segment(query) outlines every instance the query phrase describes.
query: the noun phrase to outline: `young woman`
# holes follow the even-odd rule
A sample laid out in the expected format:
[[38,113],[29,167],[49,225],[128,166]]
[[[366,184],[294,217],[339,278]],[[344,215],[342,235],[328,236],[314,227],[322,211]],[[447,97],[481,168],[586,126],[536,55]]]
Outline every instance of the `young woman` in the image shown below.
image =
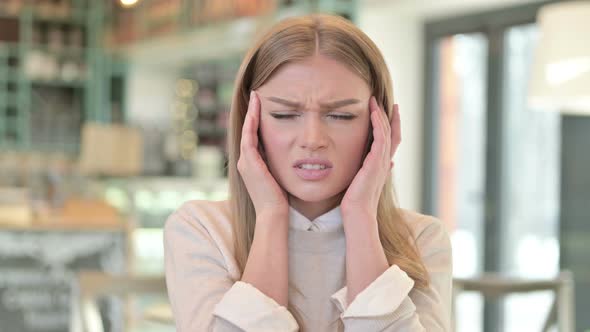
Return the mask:
[[252,47],[245,57],[236,80],[229,125],[229,162],[230,200],[220,202],[188,201],[170,216],[166,223],[164,236],[167,286],[177,328],[182,331],[450,331],[452,274],[450,241],[441,222],[432,217],[401,209],[395,204],[391,172],[393,155],[401,140],[399,112],[394,102],[390,75],[380,52],[371,40],[350,22],[336,16],[312,15],[284,20],[276,25]]

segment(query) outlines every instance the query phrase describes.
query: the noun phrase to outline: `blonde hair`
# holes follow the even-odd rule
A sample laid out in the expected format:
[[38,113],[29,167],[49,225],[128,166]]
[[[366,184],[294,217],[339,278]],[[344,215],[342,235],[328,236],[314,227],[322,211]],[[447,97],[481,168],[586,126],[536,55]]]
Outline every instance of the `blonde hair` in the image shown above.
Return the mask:
[[[255,209],[241,176],[237,170],[237,162],[240,156],[240,145],[243,125],[248,106],[250,91],[257,89],[266,82],[279,67],[286,64],[303,60],[318,53],[336,60],[346,65],[367,82],[378,103],[382,105],[390,120],[392,116],[393,92],[390,74],[382,56],[375,44],[359,29],[342,17],[322,14],[314,14],[305,16],[285,19],[274,26],[253,45],[244,58],[236,78],[229,120],[228,143],[228,172],[230,187],[230,197],[236,260],[243,273],[253,239],[256,219]],[[415,287],[423,289],[428,286],[428,275],[414,242],[414,238],[396,203],[390,174],[382,191],[378,205],[377,218],[380,240],[390,265],[396,264],[415,281]]]

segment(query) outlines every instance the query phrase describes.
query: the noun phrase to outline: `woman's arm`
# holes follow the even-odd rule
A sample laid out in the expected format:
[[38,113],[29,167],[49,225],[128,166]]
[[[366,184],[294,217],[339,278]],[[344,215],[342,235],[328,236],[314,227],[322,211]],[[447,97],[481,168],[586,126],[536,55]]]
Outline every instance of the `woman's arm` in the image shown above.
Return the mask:
[[359,220],[365,220],[372,216],[348,215],[344,215],[343,218],[350,218],[353,220],[344,221],[348,226],[345,233],[346,239],[346,267],[347,293],[347,303],[351,303],[358,294],[387,270],[389,266],[385,253],[379,239],[378,229],[376,220],[372,222],[359,222]]
[[[449,238],[441,222],[433,218],[429,218],[427,226],[418,234],[416,241],[424,264],[429,274],[430,282],[426,289],[414,289],[414,281],[396,265],[389,267],[365,288],[361,289],[366,282],[382,267],[378,260],[367,256],[374,246],[370,244],[363,244],[359,237],[350,244],[347,243],[347,269],[353,269],[352,280],[347,280],[347,285],[332,296],[332,300],[339,309],[346,331],[368,330],[375,331],[451,331],[452,252]],[[348,289],[353,289],[353,296],[348,296]],[[349,255],[349,250],[358,251]],[[379,255],[377,250],[374,254]]]
[[277,302],[281,306],[287,307],[288,301],[288,214],[270,214],[266,215],[257,216],[256,225],[253,242],[241,280],[255,287],[263,293]]

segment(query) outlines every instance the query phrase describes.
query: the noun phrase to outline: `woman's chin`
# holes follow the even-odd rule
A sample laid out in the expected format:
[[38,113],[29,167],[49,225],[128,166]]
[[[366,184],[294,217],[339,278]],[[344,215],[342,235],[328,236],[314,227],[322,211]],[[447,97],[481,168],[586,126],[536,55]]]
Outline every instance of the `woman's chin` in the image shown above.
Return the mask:
[[347,187],[347,181],[321,181],[317,182],[311,181],[306,183],[302,183],[296,178],[294,179],[285,179],[285,181],[280,181],[280,184],[283,189],[288,192],[290,199],[295,199],[302,202],[311,203],[317,203],[336,199],[335,196],[342,194]]
[[315,203],[322,202],[328,200],[334,199],[334,196],[339,193],[328,188],[323,188],[323,190],[318,188],[311,188],[306,190],[305,188],[298,188],[295,190],[288,191],[291,199],[295,198],[300,201],[310,203]]

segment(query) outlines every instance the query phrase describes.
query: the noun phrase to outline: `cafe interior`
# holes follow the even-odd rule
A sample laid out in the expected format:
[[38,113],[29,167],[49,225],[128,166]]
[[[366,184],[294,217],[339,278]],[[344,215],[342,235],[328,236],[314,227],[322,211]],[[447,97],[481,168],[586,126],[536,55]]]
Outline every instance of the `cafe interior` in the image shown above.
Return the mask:
[[166,291],[162,230],[169,215],[187,200],[228,200],[227,155],[227,129],[234,81],[244,54],[264,30],[285,17],[327,12],[347,18],[368,35],[381,50],[391,74],[396,102],[400,107],[403,140],[394,158],[393,179],[400,207],[439,217],[450,236],[453,252],[453,291],[452,318],[454,331],[590,331],[590,153],[590,1],[473,0],[0,0],[0,332],[116,331],[175,331],[174,319]]

